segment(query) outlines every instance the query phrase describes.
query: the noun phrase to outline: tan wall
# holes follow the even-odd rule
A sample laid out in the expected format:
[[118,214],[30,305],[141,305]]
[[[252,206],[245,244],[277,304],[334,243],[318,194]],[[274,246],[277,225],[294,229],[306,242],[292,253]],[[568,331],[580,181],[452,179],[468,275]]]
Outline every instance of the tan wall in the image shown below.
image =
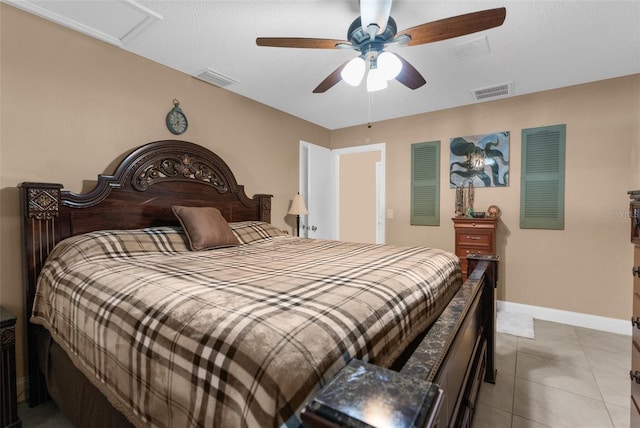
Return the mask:
[[[23,377],[23,304],[20,244],[20,223],[17,184],[23,181],[61,182],[67,190],[81,191],[85,181],[94,181],[97,173],[112,173],[115,165],[112,161],[138,146],[151,141],[177,138],[199,143],[217,153],[228,163],[249,196],[258,193],[273,193],[271,222],[292,232],[296,220],[285,216],[291,197],[298,189],[298,148],[300,139],[327,147],[330,134],[328,130],[202,82],[186,75],[0,3],[1,50],[0,197],[1,238],[0,253],[0,303],[20,317],[17,330],[18,378]],[[165,115],[171,109],[174,97],[178,99],[189,120],[189,128],[185,134],[175,138],[165,127]]]
[[[189,130],[179,138],[205,145],[227,161],[248,194],[273,193],[272,222],[291,231],[296,222],[285,215],[291,197],[297,190],[299,140],[335,148],[387,142],[386,199],[395,216],[386,222],[387,242],[397,244],[421,244],[453,250],[452,216],[455,192],[447,186],[448,142],[451,137],[511,130],[511,185],[507,188],[476,189],[476,209],[496,204],[504,210],[499,233],[502,260],[499,298],[508,301],[623,319],[631,314],[631,247],[628,242],[627,189],[640,189],[640,75],[632,76],[373,124],[371,130],[363,126],[329,131],[80,34],[19,11],[0,2],[0,303],[18,315],[23,314],[18,195],[16,185],[24,180],[61,182],[68,190],[81,191],[85,181],[93,181],[97,172],[112,173],[115,159],[147,141],[176,138],[167,131],[163,119],[177,97],[189,119]],[[564,231],[519,230],[520,129],[562,123],[567,125],[566,227]],[[411,142],[442,140],[441,227],[409,226],[409,166]],[[18,320],[18,377],[22,377],[23,319]]]
[[[631,313],[631,283],[632,249],[629,241],[628,190],[640,188],[638,153],[640,145],[640,74],[626,77],[500,100],[377,123],[371,129],[361,126],[331,131],[331,149],[387,142],[386,208],[395,210],[395,218],[386,222],[387,243],[425,245],[453,250],[454,241],[452,221],[455,191],[448,186],[449,138],[510,130],[510,186],[505,188],[475,188],[475,206],[478,211],[496,203],[503,213],[498,235],[502,261],[498,299],[512,302],[627,320]],[[519,229],[521,129],[566,123],[566,206],[565,231]],[[410,191],[410,143],[441,140],[441,219],[439,227],[409,225]]]
[[343,241],[370,243],[376,243],[377,218],[376,213],[377,198],[376,189],[376,163],[381,161],[381,151],[371,151],[369,152],[353,153],[340,155],[340,168],[339,175],[340,179],[339,198],[339,239]]

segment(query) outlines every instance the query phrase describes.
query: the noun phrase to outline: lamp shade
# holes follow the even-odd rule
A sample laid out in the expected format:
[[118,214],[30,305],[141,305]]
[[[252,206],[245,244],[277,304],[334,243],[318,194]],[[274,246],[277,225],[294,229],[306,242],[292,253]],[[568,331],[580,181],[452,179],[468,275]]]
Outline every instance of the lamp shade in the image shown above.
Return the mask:
[[387,88],[388,84],[387,85],[387,80],[384,75],[382,71],[378,68],[371,68],[368,74],[366,83],[368,92],[373,92],[381,90]]
[[293,215],[307,215],[308,211],[305,205],[303,195],[298,194],[294,195],[292,202],[291,207],[288,212],[288,214]]
[[396,78],[402,69],[403,64],[400,60],[395,54],[385,51],[380,54],[377,59],[377,66],[384,76],[386,80],[391,80]]
[[341,74],[342,79],[348,84],[352,86],[358,86],[360,83],[365,73],[365,60],[361,57],[356,57],[348,62],[346,66],[342,69]]

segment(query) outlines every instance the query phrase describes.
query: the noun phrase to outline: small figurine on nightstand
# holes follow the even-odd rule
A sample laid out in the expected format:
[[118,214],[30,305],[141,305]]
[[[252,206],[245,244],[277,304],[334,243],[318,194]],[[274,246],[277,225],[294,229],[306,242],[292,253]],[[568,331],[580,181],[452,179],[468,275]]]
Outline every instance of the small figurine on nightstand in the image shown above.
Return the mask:
[[455,201],[455,215],[456,217],[460,217],[464,215],[464,190],[462,186],[457,186],[456,188]]
[[488,207],[487,211],[487,215],[490,217],[494,218],[499,218],[501,215],[501,211],[499,207],[495,205],[492,205]]
[[456,186],[455,205],[455,213],[456,217],[472,217],[474,202],[474,186],[471,180],[470,182],[469,180],[467,189],[464,185],[460,186]]

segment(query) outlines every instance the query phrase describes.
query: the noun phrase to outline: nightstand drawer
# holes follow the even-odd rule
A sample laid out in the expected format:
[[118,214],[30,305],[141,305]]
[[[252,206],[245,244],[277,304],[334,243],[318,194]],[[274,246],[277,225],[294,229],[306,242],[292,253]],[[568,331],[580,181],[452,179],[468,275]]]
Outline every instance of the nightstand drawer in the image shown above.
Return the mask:
[[478,233],[475,231],[459,231],[458,236],[458,241],[459,245],[473,245],[491,247],[492,245],[492,233]]
[[[633,285],[634,295],[640,296],[640,274],[636,275],[634,272],[633,277]],[[634,247],[634,263],[633,268],[635,273],[635,269],[640,269],[640,247]],[[634,312],[634,316],[640,316],[640,314],[635,314]]]
[[456,255],[459,257],[465,257],[470,254],[484,254],[488,255],[493,253],[490,248],[473,247],[467,246],[459,246],[456,250]]

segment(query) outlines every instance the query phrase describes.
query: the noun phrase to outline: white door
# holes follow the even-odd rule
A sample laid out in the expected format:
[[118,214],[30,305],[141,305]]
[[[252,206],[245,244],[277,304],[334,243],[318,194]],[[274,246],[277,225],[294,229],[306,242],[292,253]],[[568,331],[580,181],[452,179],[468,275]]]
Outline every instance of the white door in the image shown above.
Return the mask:
[[331,153],[329,149],[306,142],[300,141],[300,192],[304,197],[309,214],[300,218],[300,236],[319,239],[335,239],[335,200],[334,179]]

